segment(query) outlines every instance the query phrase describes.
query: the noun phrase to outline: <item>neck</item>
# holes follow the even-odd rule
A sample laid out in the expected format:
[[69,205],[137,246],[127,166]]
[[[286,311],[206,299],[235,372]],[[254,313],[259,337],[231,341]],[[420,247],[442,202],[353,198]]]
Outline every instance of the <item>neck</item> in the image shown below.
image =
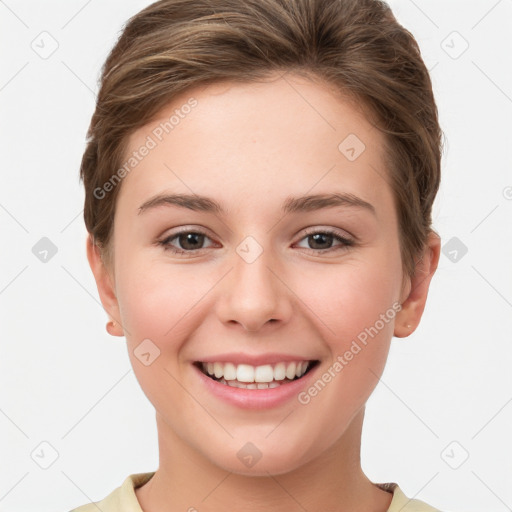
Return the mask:
[[342,437],[330,448],[308,463],[290,472],[278,475],[260,476],[247,476],[226,471],[213,464],[180,440],[157,415],[159,443],[160,466],[148,483],[136,490],[136,496],[144,512],[164,512],[187,511],[214,512],[226,510],[228,503],[230,508],[253,512],[264,510],[270,512],[316,510],[330,510],[338,512],[359,511],[386,512],[393,496],[378,488],[363,473],[360,463],[360,443],[364,413],[363,408],[354,418]]

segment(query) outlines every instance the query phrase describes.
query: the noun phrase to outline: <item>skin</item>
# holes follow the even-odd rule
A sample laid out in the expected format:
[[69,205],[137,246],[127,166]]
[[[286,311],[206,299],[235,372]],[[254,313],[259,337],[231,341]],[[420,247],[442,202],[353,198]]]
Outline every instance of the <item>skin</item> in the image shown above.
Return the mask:
[[[201,512],[234,509],[247,511],[318,510],[347,511],[386,511],[393,495],[378,488],[363,473],[360,462],[360,443],[365,404],[382,374],[392,336],[403,337],[413,332],[421,319],[431,279],[438,265],[440,238],[432,233],[413,277],[402,274],[397,215],[383,162],[383,137],[354,104],[336,94],[323,83],[290,73],[257,83],[223,83],[188,90],[160,112],[156,119],[131,135],[126,155],[139,148],[156,127],[192,96],[199,104],[123,179],[115,214],[112,264],[104,265],[98,249],[89,238],[86,250],[104,308],[116,322],[109,332],[126,338],[134,374],[156,411],[160,465],[153,478],[135,492],[144,512],[184,511],[194,507]],[[320,361],[316,375],[321,376],[366,328],[374,324],[394,304],[401,304],[401,309],[308,405],[293,399],[278,407],[254,411],[228,404],[206,392],[191,364],[205,357],[228,352],[293,354]],[[288,197],[333,192],[351,193],[373,205],[375,213],[360,207],[338,206],[316,211],[282,214],[281,205]],[[139,213],[138,208],[151,197],[164,192],[205,195],[221,203],[227,215],[163,205]],[[190,251],[192,255],[174,254],[157,243],[178,231],[179,226],[206,232],[207,236],[192,246],[176,237],[168,245]],[[350,134],[355,134],[367,147],[358,158],[350,162],[337,146]],[[160,349],[160,356],[146,367],[133,353],[143,339],[149,339]],[[250,264],[235,251],[247,236],[253,236],[264,252]],[[250,440],[263,455],[252,468],[244,466],[236,454]],[[322,233],[329,227],[355,242],[347,247],[334,238],[315,241],[304,229]]]

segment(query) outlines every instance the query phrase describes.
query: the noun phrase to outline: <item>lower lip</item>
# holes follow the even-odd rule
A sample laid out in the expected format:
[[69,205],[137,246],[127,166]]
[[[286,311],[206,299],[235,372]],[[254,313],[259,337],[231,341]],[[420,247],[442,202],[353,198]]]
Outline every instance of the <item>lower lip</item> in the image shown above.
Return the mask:
[[192,365],[206,387],[212,394],[229,403],[238,407],[246,409],[267,409],[276,407],[286,402],[295,397],[306,388],[318,365],[313,368],[301,378],[281,385],[275,388],[259,389],[247,389],[234,387],[220,383],[204,374],[196,365]]

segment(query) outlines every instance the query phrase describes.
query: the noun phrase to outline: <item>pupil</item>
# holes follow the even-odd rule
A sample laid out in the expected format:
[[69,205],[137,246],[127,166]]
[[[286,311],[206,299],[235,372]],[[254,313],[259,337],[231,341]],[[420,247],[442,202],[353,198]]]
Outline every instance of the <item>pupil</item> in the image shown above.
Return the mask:
[[[314,239],[314,241],[313,245],[317,243],[318,239],[327,238],[327,240],[333,241],[332,240],[332,235],[326,234],[318,233],[310,236]],[[311,243],[310,246],[311,248],[316,249],[318,248],[321,249],[326,247],[311,247]]]
[[[200,247],[204,237],[205,236],[198,233],[186,233],[188,234],[183,234],[179,236],[180,245],[185,249],[193,249],[191,250],[197,249],[198,244]],[[199,243],[197,243],[197,239],[195,245],[194,243],[194,239],[199,236]],[[192,246],[188,247],[187,246],[190,242]]]

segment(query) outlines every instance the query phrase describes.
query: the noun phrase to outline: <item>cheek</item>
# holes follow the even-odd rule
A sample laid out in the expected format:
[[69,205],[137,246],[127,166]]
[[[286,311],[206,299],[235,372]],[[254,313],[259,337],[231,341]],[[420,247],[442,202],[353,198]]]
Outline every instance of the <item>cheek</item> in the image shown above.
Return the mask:
[[137,338],[144,337],[157,340],[170,337],[175,338],[181,326],[182,319],[186,318],[194,306],[207,291],[209,287],[202,274],[194,271],[192,265],[179,265],[153,260],[142,255],[128,258],[119,257],[116,276],[118,299],[123,324],[128,332],[127,339],[133,343],[137,343]]
[[394,329],[395,318],[401,307],[398,301],[401,282],[401,263],[398,251],[391,247],[366,253],[364,258],[354,258],[342,266],[322,269],[322,273],[315,272],[315,276],[303,274],[303,282],[316,283],[316,286],[304,286],[302,294],[307,298],[307,303],[318,319],[316,323],[323,334],[333,364],[339,362],[324,379],[336,383],[329,388],[337,393],[332,398],[335,402],[350,403],[355,407],[370,395],[383,371]]
[[[333,344],[343,348],[347,342],[377,322],[383,335],[389,335],[392,330],[392,321],[396,315],[397,302],[401,283],[401,265],[399,254],[390,247],[386,250],[377,249],[362,256],[352,258],[338,265],[332,265],[301,272],[300,282],[301,296],[305,298],[305,302],[324,326],[322,330]],[[385,326],[380,323],[381,315],[387,314]]]
[[316,287],[309,292],[308,303],[318,316],[317,326],[322,332],[330,357],[313,383],[298,399],[314,417],[329,418],[329,424],[339,426],[332,429],[332,435],[323,437],[325,448],[336,438],[365,404],[378,382],[384,369],[394,328],[394,320],[400,305],[395,301],[396,289],[395,281],[390,278],[390,272],[400,267],[391,261],[389,266],[385,264],[379,267],[352,264],[333,274],[329,280],[322,280],[323,288]]
[[198,320],[193,313],[194,307],[212,286],[205,277],[193,271],[193,266],[182,266],[167,264],[135,257],[118,259],[117,290],[121,317],[125,332],[129,357],[137,379],[148,399],[157,406],[165,408],[167,402],[178,402],[183,399],[181,387],[176,382],[182,380],[181,369],[178,361],[182,344],[186,341],[188,335],[196,329]]

